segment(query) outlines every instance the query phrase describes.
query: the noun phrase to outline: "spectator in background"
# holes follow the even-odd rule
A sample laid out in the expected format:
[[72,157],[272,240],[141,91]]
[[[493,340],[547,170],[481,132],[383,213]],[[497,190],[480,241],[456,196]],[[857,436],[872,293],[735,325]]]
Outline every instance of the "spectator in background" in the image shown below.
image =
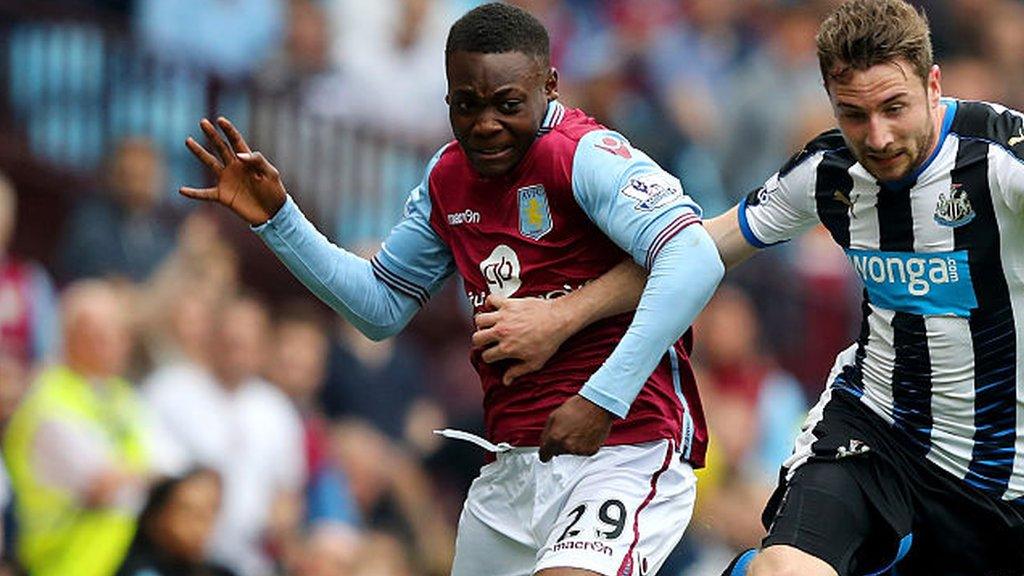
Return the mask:
[[344,319],[337,318],[338,338],[332,347],[327,380],[321,398],[327,414],[333,418],[352,417],[366,420],[392,440],[428,451],[435,439],[432,430],[444,427],[445,414],[435,401],[429,398],[420,384],[423,359],[410,341],[399,338],[376,341],[370,340]]
[[[743,11],[737,0],[686,0],[677,2],[686,15],[673,26],[667,27],[653,39],[643,58],[649,70],[653,87],[663,104],[666,114],[682,138],[674,158],[670,160],[685,187],[701,204],[705,217],[720,214],[734,204],[723,188],[722,169],[715,155],[721,148],[728,116],[726,95],[742,58],[749,47],[745,42],[746,35],[738,23]],[[679,54],[687,54],[686,66],[679,65]]]
[[234,294],[238,287],[238,257],[234,250],[219,234],[216,223],[202,211],[195,211],[185,218],[179,230],[178,245],[153,276],[146,292],[144,320],[146,330],[144,336],[145,353],[153,368],[147,379],[151,382],[168,379],[174,381],[210,378],[210,360],[212,335],[216,306],[225,294]]
[[[29,366],[22,358],[0,349],[0,438],[2,438],[8,423],[15,410],[20,404],[29,384]],[[0,458],[0,576],[5,576],[4,568],[9,560],[13,562],[15,537],[14,513],[12,493],[9,478],[2,458]]]
[[8,573],[8,565],[6,561],[7,557],[5,553],[7,549],[6,539],[7,535],[5,530],[6,518],[6,511],[11,501],[11,491],[8,477],[4,463],[2,458],[0,458],[0,512],[4,512],[0,517],[0,575],[6,576]]
[[280,0],[137,0],[135,15],[136,36],[157,60],[184,65],[217,75],[229,81],[244,80],[262,65],[267,58],[274,54],[281,41],[281,24],[284,20],[284,2]]
[[701,395],[705,400],[709,430],[713,439],[705,468],[697,473],[702,492],[695,513],[693,532],[686,536],[697,555],[697,565],[686,574],[719,574],[722,568],[738,551],[758,544],[765,531],[760,523],[760,511],[774,487],[778,469],[789,454],[807,409],[806,398],[799,382],[776,366],[774,360],[764,354],[756,311],[749,297],[735,287],[723,284],[698,319],[694,328],[702,337],[696,341],[695,360],[700,366]]
[[[328,346],[328,339],[321,309],[302,301],[293,301],[280,310],[275,327],[273,356],[268,375],[295,403],[301,415],[304,429],[306,464],[305,516],[308,538],[307,543],[298,543],[284,555],[291,557],[290,563],[304,566],[303,571],[313,573],[328,566],[346,562],[357,536],[355,528],[361,521],[345,475],[330,445],[330,424],[322,414],[316,401],[325,377]],[[312,564],[323,565],[318,570]]]
[[342,117],[357,124],[373,123],[369,127],[433,147],[450,137],[444,98],[447,91],[444,74],[444,46],[448,28],[458,15],[446,0],[380,0],[373,2],[358,0],[328,0],[325,5],[335,36],[332,54],[346,81],[359,89],[349,91],[347,98],[334,101],[331,109],[319,109],[321,113]]
[[293,537],[301,517],[301,493],[304,483],[303,430],[299,415],[286,395],[261,377],[269,357],[269,317],[263,303],[250,296],[232,298],[215,306],[213,337],[209,345],[211,372],[208,378],[177,379],[168,377],[150,380],[144,385],[144,394],[159,417],[196,463],[213,468],[220,473],[224,483],[224,503],[212,545],[213,558],[246,576],[261,575],[271,570],[273,559],[269,551],[281,550],[281,542]]
[[755,309],[749,297],[735,287],[723,284],[697,321],[696,328],[703,336],[696,344],[695,358],[710,384],[707,388],[709,415],[721,408],[724,416],[715,419],[709,417],[709,425],[718,429],[719,450],[730,467],[729,472],[765,482],[769,490],[773,488],[779,467],[791,451],[793,440],[799,431],[808,407],[801,386],[792,376],[778,368],[773,359],[766,355],[760,342],[760,328]]
[[[361,557],[365,556],[363,544],[363,536],[356,530],[350,527],[346,528],[335,526],[330,529],[316,530],[303,540],[301,548],[290,563],[290,569],[286,572],[291,576],[355,576],[355,568]],[[383,574],[377,573],[372,576],[386,576]]]
[[296,97],[299,104],[310,107],[314,111],[323,106],[336,106],[329,98],[343,95],[333,91],[340,87],[338,75],[340,68],[331,57],[330,49],[332,40],[330,26],[321,3],[314,0],[291,0],[288,4],[285,35],[280,51],[269,59],[257,72],[256,78],[262,97]]
[[725,188],[732,196],[730,200],[733,205],[746,192],[761,185],[764,174],[770,173],[790,155],[794,153],[809,139],[834,123],[827,101],[820,97],[821,83],[814,42],[820,11],[813,3],[774,5],[765,19],[770,25],[766,27],[769,34],[763,47],[755,52],[736,72],[732,80],[732,97],[728,105],[728,122],[721,127],[724,149],[718,161],[723,170]]
[[[419,460],[413,454],[392,442],[372,426],[357,419],[348,419],[335,428],[334,443],[337,456],[349,478],[352,492],[366,525],[386,536],[386,541],[398,538],[404,548],[410,551],[410,561],[419,568],[418,572],[437,576],[450,574],[454,540],[452,518],[446,518],[437,498],[437,494]],[[357,564],[367,563],[359,574],[378,574],[367,566],[378,566],[381,573],[391,574],[395,566],[385,567],[379,564],[383,559],[368,555]],[[374,538],[370,533],[365,538],[371,542]]]
[[8,251],[17,219],[17,197],[12,183],[0,172],[0,358],[7,358],[11,362],[17,362],[27,368],[45,358],[52,358],[58,334],[56,295],[50,277],[43,268],[34,262],[19,259]]
[[173,232],[170,224],[157,211],[166,189],[164,158],[150,141],[143,138],[129,138],[120,142],[109,161],[109,187],[105,192],[83,197],[74,208],[62,237],[59,266],[62,276],[70,280],[88,277],[125,277],[137,282],[147,279],[173,247]]
[[219,475],[211,469],[198,468],[180,477],[168,478],[154,485],[138,521],[138,528],[127,557],[116,576],[234,576],[229,570],[205,561],[206,547],[212,533],[221,502],[222,489]]
[[[982,36],[982,49],[981,54],[991,65],[992,70],[999,81],[984,87],[990,91],[1001,90],[998,101],[1016,109],[1024,109],[1024,72],[1019,59],[1024,50],[1024,37],[1019,30],[1024,18],[1024,6],[1019,1],[1002,0],[993,4],[992,8],[987,14],[983,14],[981,30],[986,31]],[[961,21],[976,22],[975,18],[960,18]],[[960,94],[951,90],[951,94]]]
[[[9,420],[27,388],[30,369],[39,361],[52,358],[59,329],[55,290],[48,274],[36,263],[15,258],[8,250],[17,218],[17,196],[10,181],[0,172],[0,435],[4,431]],[[0,459],[0,574],[4,573],[5,559],[13,555],[12,545],[14,541],[12,496],[9,481],[2,459]]]
[[129,383],[120,377],[127,364],[131,341],[126,314],[117,291],[102,281],[88,281],[71,285],[63,295],[64,364],[44,370],[6,428],[3,447],[15,491],[19,526],[18,558],[33,576],[112,575],[125,556],[135,528],[135,514],[142,501],[151,472],[150,432],[141,405]]

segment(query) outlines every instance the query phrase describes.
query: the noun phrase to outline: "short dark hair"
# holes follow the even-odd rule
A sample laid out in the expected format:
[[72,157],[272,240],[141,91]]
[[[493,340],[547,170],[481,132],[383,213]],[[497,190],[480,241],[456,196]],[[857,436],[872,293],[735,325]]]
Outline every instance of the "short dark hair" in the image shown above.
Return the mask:
[[469,11],[455,22],[449,30],[446,46],[446,55],[458,51],[487,54],[519,52],[542,59],[546,65],[550,58],[549,37],[545,28],[535,17],[520,8],[495,2],[482,5]]
[[924,12],[916,9],[904,0],[852,0],[840,6],[822,23],[816,38],[819,63],[824,80],[839,80],[851,70],[865,70],[875,65],[889,62],[904,57],[922,81],[926,81],[933,62],[932,48],[928,23]]

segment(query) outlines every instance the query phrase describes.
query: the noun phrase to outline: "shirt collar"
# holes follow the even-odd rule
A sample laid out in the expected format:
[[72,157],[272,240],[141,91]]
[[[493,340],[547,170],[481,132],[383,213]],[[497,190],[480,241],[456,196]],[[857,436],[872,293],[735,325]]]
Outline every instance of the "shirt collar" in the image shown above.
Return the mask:
[[565,111],[565,107],[556,100],[553,100],[548,103],[546,113],[537,135],[543,135],[550,131],[564,119]]

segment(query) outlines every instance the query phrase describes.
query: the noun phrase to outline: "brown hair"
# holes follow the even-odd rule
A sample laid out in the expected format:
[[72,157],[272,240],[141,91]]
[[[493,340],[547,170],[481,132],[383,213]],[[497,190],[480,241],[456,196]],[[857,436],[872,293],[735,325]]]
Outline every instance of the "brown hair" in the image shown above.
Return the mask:
[[927,19],[923,11],[918,11],[904,0],[851,0],[841,5],[821,24],[816,39],[819,62],[823,78],[827,84],[829,80],[839,80],[851,70],[865,70],[873,66],[902,58],[909,62],[914,72],[925,82],[933,64],[932,47]]

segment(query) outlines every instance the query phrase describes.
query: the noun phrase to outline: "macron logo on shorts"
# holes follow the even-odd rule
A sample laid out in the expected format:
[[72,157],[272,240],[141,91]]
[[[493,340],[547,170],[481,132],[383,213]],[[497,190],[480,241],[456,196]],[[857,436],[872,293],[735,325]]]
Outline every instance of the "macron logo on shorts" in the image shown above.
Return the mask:
[[564,541],[555,545],[551,551],[558,552],[564,550],[592,551],[609,556],[613,556],[613,549],[609,546],[601,542],[593,541]]

